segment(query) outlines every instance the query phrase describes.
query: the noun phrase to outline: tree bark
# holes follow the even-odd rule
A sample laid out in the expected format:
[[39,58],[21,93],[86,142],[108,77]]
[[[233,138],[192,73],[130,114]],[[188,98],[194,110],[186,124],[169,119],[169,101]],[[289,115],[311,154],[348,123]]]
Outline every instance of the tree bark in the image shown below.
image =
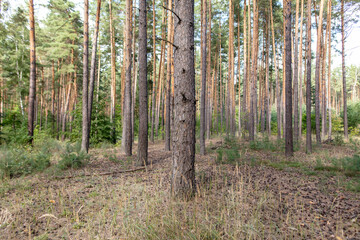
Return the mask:
[[299,46],[298,39],[298,30],[299,10],[299,0],[296,0],[296,8],[295,29],[295,39],[294,43],[295,47],[294,52],[294,78],[293,82],[294,86],[293,85],[294,91],[294,138],[296,142],[299,140],[299,107],[298,109],[299,104],[298,99],[299,101],[299,89],[298,84],[299,80],[298,63],[299,65],[298,50],[298,44]]
[[81,150],[87,152],[88,152],[89,140],[89,135],[88,102],[88,40],[89,42],[88,35],[89,24],[88,19],[89,15],[88,11],[88,0],[84,0],[84,40],[83,44],[84,48],[83,53],[83,92],[82,101],[83,99],[82,106],[82,141]]
[[292,65],[291,67],[292,62],[292,58],[291,53],[292,53],[291,46],[291,0],[284,0],[283,4],[284,8],[285,28],[285,66],[286,66],[285,70],[286,76],[285,80],[286,102],[286,118],[285,125],[286,123],[285,144],[285,155],[289,157],[293,155],[293,140],[292,117]]
[[36,56],[35,35],[35,30],[34,9],[33,0],[29,0],[29,11],[30,33],[30,75],[29,96],[28,117],[28,126],[29,144],[31,145],[33,144],[34,126],[35,107],[36,89]]
[[171,182],[171,192],[173,196],[188,199],[194,195],[196,186],[195,185],[195,126],[196,110],[195,87],[194,49],[194,0],[175,0],[175,7],[174,11],[181,19],[174,19],[175,23],[174,42],[176,49],[174,56],[174,125],[173,148],[172,158],[173,164]]
[[298,128],[299,136],[300,141],[302,138],[302,111],[303,97],[303,93],[302,68],[303,54],[302,50],[303,44],[303,20],[304,4],[304,0],[301,0],[301,12],[300,31],[300,41],[299,60],[299,69],[298,73],[300,86],[299,89],[299,112],[300,110],[299,119],[299,130]]
[[207,37],[207,13],[206,0],[201,0],[201,88],[200,111],[200,152],[201,156],[206,154],[205,149],[205,138],[206,116],[206,108],[205,110],[206,102],[206,92],[207,62],[206,58],[207,54],[207,46],[206,41]]
[[329,117],[328,130],[328,137],[329,141],[331,139],[332,131],[332,125],[331,120],[332,116],[331,97],[331,53],[331,21],[332,5],[331,0],[328,0],[328,18],[327,22],[328,32],[328,108],[329,114],[328,112]]
[[147,165],[148,159],[148,110],[147,112],[148,104],[148,99],[147,76],[147,19],[146,0],[140,0],[139,5],[139,53],[138,57],[139,61],[139,125],[138,148],[138,165]]
[[348,126],[347,107],[347,97],[346,78],[345,59],[345,29],[344,10],[344,0],[341,0],[341,22],[342,48],[342,70],[343,90],[343,112],[344,118],[343,116],[344,132],[344,136],[347,141],[348,138]]
[[132,63],[131,59],[132,49],[132,0],[126,0],[126,12],[125,37],[125,57],[124,61],[125,69],[125,82],[124,97],[123,118],[122,141],[122,148],[126,156],[132,156],[132,135],[131,112],[132,99],[131,84],[131,80],[132,82],[131,75]]
[[111,86],[110,93],[111,91],[110,117],[110,122],[112,127],[111,132],[111,138],[114,144],[116,143],[116,138],[115,117],[116,97],[116,59],[115,46],[114,31],[112,21],[113,21],[112,16],[112,0],[109,0],[109,9],[110,37],[111,57]]
[[156,35],[156,29],[155,6],[155,0],[153,0],[153,20],[152,18],[153,24],[152,30],[153,50],[153,76],[152,93],[151,110],[152,108],[151,121],[151,131],[150,138],[151,142],[154,142],[154,132],[155,116],[156,96]]
[[311,153],[312,152],[312,148],[311,127],[311,0],[307,0],[307,22],[306,26],[307,30],[306,53],[306,62],[307,60],[306,71],[307,78],[306,85],[306,122],[307,126],[306,135],[306,149],[307,153]]

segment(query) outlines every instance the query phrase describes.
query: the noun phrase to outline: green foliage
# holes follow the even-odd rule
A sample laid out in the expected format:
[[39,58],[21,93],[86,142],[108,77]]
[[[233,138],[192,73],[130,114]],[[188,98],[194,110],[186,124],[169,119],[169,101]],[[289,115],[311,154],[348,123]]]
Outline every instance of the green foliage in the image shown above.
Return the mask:
[[239,148],[238,144],[235,139],[231,138],[226,138],[225,140],[225,144],[221,147],[217,149],[217,157],[216,162],[219,164],[223,164],[227,163],[232,164],[238,163],[237,162],[240,157]]
[[0,136],[0,145],[5,143],[9,145],[23,145],[27,143],[28,143],[29,139],[28,135],[27,124],[26,118],[22,115],[20,108],[19,107],[8,111],[4,114],[3,122],[2,127],[3,125],[2,133]]
[[66,146],[65,150],[61,155],[61,159],[58,163],[58,167],[62,170],[65,170],[71,168],[76,169],[81,167],[85,165],[87,159],[89,159],[89,155],[83,151],[81,151],[81,145],[80,143],[72,144],[68,143]]
[[334,140],[333,144],[336,146],[340,146],[344,145],[344,138],[342,134],[336,134]]
[[10,178],[17,177],[30,174],[34,172],[42,171],[50,166],[50,154],[45,148],[39,149],[28,149],[20,147],[2,147],[0,150],[0,178]]
[[360,172],[360,155],[355,154],[353,157],[349,157],[339,158],[340,159],[335,158],[331,159],[331,165],[326,165],[322,163],[320,159],[317,159],[317,163],[315,167],[315,170],[323,171],[342,172],[347,176],[359,176]]
[[284,141],[282,140],[277,140],[274,144],[274,142],[269,140],[268,136],[265,137],[261,139],[257,139],[253,141],[251,141],[249,145],[250,149],[257,150],[264,150],[275,151],[279,151],[284,148]]

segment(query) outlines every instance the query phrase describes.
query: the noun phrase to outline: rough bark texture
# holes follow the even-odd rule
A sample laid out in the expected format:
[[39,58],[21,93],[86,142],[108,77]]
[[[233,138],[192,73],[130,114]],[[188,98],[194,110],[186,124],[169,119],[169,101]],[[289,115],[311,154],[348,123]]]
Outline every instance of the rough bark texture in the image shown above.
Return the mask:
[[347,107],[347,95],[346,80],[345,61],[345,32],[344,9],[344,0],[342,0],[341,3],[341,24],[342,44],[342,70],[343,90],[343,107],[344,115],[343,119],[344,123],[344,135],[345,139],[348,139],[348,126]]
[[88,35],[89,24],[88,19],[89,15],[88,11],[88,0],[84,0],[84,31],[83,52],[83,81],[82,112],[82,142],[81,147],[82,151],[88,152],[89,140],[89,130],[88,109],[88,40],[89,42]]
[[311,0],[307,0],[307,22],[306,26],[307,30],[306,51],[306,65],[307,63],[306,68],[307,69],[306,73],[307,77],[306,86],[306,121],[307,125],[306,136],[306,149],[307,153],[311,153],[312,151],[311,127]]
[[300,32],[300,40],[299,57],[299,69],[298,73],[299,79],[299,112],[300,110],[299,119],[299,138],[301,141],[302,137],[302,111],[303,97],[303,93],[302,68],[303,54],[302,50],[303,44],[303,20],[304,4],[304,0],[302,0],[301,3],[301,13]]
[[172,158],[173,164],[171,182],[171,192],[173,196],[188,198],[194,195],[195,189],[195,124],[196,109],[195,88],[194,48],[194,0],[175,0],[175,7],[174,11],[181,19],[175,18],[174,41],[176,48],[174,55],[174,122],[173,145],[173,149]]
[[153,17],[152,21],[153,23],[152,31],[153,49],[153,78],[152,91],[151,110],[151,131],[150,138],[151,142],[154,142],[154,132],[155,116],[156,96],[156,35],[156,28],[155,0],[153,0],[153,9],[152,13]]
[[[90,137],[91,125],[92,108],[93,104],[93,98],[95,82],[96,61],[97,43],[98,36],[99,30],[100,10],[101,8],[101,0],[97,0],[97,8],[95,25],[95,29],[93,37],[92,48],[91,64],[90,71],[89,87],[88,98],[88,124],[89,122],[88,132],[89,132],[87,137]],[[89,140],[87,140],[87,144],[89,144]]]
[[331,53],[331,17],[332,9],[331,0],[328,0],[328,23],[327,21],[328,29],[328,53],[328,108],[329,114],[328,133],[328,139],[331,139],[332,131],[332,125],[331,121],[332,117],[331,96]]
[[124,95],[123,120],[122,143],[122,148],[124,152],[127,156],[132,156],[132,135],[131,112],[131,101],[132,103],[131,80],[132,82],[131,75],[132,63],[131,59],[132,49],[132,0],[126,0],[126,15],[125,38],[125,57],[124,61],[125,67],[125,84]]
[[139,5],[139,56],[138,54],[139,61],[139,125],[138,148],[138,165],[146,165],[148,160],[148,113],[147,109],[148,105],[148,99],[147,76],[147,21],[146,0],[140,0]]
[[33,0],[29,0],[29,10],[30,32],[30,76],[29,95],[28,116],[28,134],[30,138],[29,142],[31,146],[33,142],[34,128],[35,104],[36,92],[36,57],[35,36],[35,30],[34,9]]
[[206,79],[207,63],[206,59],[207,53],[206,35],[207,27],[207,21],[206,0],[202,0],[201,3],[201,38],[201,88],[200,111],[200,153],[201,155],[205,155],[205,137],[206,117],[206,113],[205,109],[206,101]]
[[286,96],[285,104],[286,108],[285,109],[286,119],[285,123],[286,127],[285,138],[285,156],[293,156],[293,140],[292,117],[292,69],[291,62],[292,64],[291,45],[291,0],[284,0],[284,7],[285,29],[285,67],[286,65],[285,72],[285,88]]
[[116,59],[115,46],[114,34],[112,22],[112,0],[109,0],[109,15],[110,21],[109,19],[110,27],[110,36],[111,56],[111,86],[110,93],[111,97],[110,110],[110,122],[112,126],[111,136],[114,144],[116,143],[116,130],[114,121],[115,117],[116,94],[116,71],[115,67],[116,63],[115,64]]

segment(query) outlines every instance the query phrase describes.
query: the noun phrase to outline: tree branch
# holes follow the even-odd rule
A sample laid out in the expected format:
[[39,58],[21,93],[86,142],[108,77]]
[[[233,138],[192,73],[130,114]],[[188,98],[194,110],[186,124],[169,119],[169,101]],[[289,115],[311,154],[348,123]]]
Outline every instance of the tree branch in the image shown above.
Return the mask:
[[163,8],[171,12],[178,18],[180,24],[181,21],[181,18],[171,9],[167,8],[166,6],[162,5]]
[[160,38],[156,37],[156,40],[159,40],[164,41],[170,44],[177,49],[178,49],[178,46],[177,46],[173,43],[165,39]]

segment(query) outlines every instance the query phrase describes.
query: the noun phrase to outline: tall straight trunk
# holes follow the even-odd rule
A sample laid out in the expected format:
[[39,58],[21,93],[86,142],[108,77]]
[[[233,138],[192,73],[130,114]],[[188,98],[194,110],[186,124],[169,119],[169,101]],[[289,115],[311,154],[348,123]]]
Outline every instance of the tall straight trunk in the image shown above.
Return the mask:
[[307,0],[307,22],[306,26],[307,30],[306,53],[306,59],[307,63],[306,68],[307,69],[306,73],[307,77],[306,86],[306,122],[307,126],[306,135],[306,149],[307,153],[311,153],[312,151],[311,127],[311,0]]
[[[299,117],[299,126],[298,130],[299,134],[299,138],[301,141],[302,131],[302,110],[303,98],[303,94],[302,67],[303,55],[302,51],[303,43],[303,20],[304,4],[304,0],[301,0],[301,4],[300,31],[300,44],[298,60],[299,64],[298,75],[300,77],[298,77],[300,85],[299,86],[299,109],[300,113],[298,119]],[[296,59],[296,54],[295,57]]]
[[51,106],[52,122],[52,133],[55,134],[55,70],[54,61],[52,61],[52,66],[51,70],[52,74],[52,82],[51,99]]
[[256,101],[255,97],[256,93],[256,88],[257,74],[257,70],[258,48],[258,13],[257,0],[253,0],[253,14],[254,18],[253,19],[254,23],[253,30],[253,35],[252,56],[252,68],[251,77],[252,77],[250,85],[251,85],[251,91],[250,112],[250,131],[249,135],[250,141],[254,141],[255,137],[255,127]]
[[291,57],[292,52],[291,47],[291,0],[284,0],[283,4],[284,8],[285,28],[285,61],[286,69],[285,67],[286,73],[285,83],[286,99],[286,118],[285,125],[286,123],[285,144],[285,156],[293,156],[293,140],[292,117],[292,68],[291,63],[292,55]]
[[111,138],[113,143],[115,144],[116,142],[116,138],[115,117],[116,97],[116,62],[115,41],[113,25],[112,12],[112,0],[109,0],[109,16],[110,30],[109,28],[110,34],[110,38],[111,58],[111,76],[110,95],[111,99],[110,104],[110,117],[111,129]]
[[125,57],[124,61],[125,67],[125,79],[124,100],[123,115],[122,144],[122,148],[126,156],[132,156],[132,135],[131,112],[131,106],[132,98],[131,85],[132,87],[131,80],[132,82],[131,75],[132,63],[131,59],[132,49],[132,0],[126,0],[126,11],[125,38]]
[[247,21],[248,25],[247,29],[248,31],[247,38],[248,36],[247,47],[248,51],[247,62],[247,73],[248,71],[247,78],[248,78],[247,81],[248,82],[247,89],[247,104],[248,102],[247,109],[247,119],[248,124],[247,128],[249,133],[249,138],[250,136],[250,116],[251,100],[251,96],[252,92],[251,87],[251,52],[252,44],[251,46],[252,41],[251,28],[251,5],[250,0],[249,0],[248,7],[248,19]]
[[233,116],[234,118],[233,109],[233,99],[234,77],[234,51],[233,47],[234,43],[234,9],[233,5],[232,0],[229,0],[229,59],[228,76],[227,97],[226,110],[227,108],[226,115],[227,136],[231,132],[232,136],[233,134]]
[[265,87],[265,98],[266,118],[266,127],[267,133],[270,137],[271,133],[271,118],[270,99],[270,91],[269,84],[270,86],[269,77],[269,50],[270,46],[269,33],[269,21],[267,21],[266,26],[266,53],[265,51],[266,57],[265,62],[266,66]]
[[[166,106],[165,127],[165,149],[166,151],[170,151],[171,147],[171,134],[170,130],[171,128],[171,82],[172,76],[171,67],[172,57],[173,47],[171,43],[173,31],[173,21],[172,14],[169,10],[168,15],[168,33],[167,40],[168,44],[167,49],[167,74],[166,79],[167,77],[166,98]],[[168,0],[168,8],[172,10],[172,0]]]
[[140,0],[139,3],[139,53],[138,57],[139,65],[139,125],[138,148],[138,165],[146,165],[148,161],[148,110],[147,112],[148,104],[148,98],[147,75],[147,15],[146,0]]
[[243,42],[244,48],[244,66],[243,91],[243,99],[242,110],[241,114],[243,123],[243,128],[242,133],[243,131],[243,137],[245,137],[245,131],[247,123],[247,101],[248,77],[247,77],[249,73],[248,74],[247,67],[247,18],[246,16],[247,2],[248,1],[244,0],[244,4],[243,23],[243,32],[244,44]]
[[36,57],[35,36],[35,30],[34,9],[33,0],[29,0],[29,11],[30,33],[30,75],[29,96],[28,117],[28,128],[29,142],[31,146],[33,144],[34,126],[35,105],[36,91]]
[[241,65],[240,44],[240,13],[239,11],[238,18],[238,27],[237,31],[238,45],[238,68],[237,66],[238,74],[238,111],[239,115],[238,120],[239,118],[238,124],[238,128],[239,138],[241,135],[241,89],[240,85],[241,79],[241,70],[240,72]]
[[222,134],[223,128],[223,124],[224,106],[223,102],[224,94],[224,89],[222,79],[222,57],[221,52],[222,54],[221,48],[222,50],[221,35],[222,37],[221,28],[221,24],[219,21],[219,38],[220,42],[219,57],[219,73],[220,91],[219,101],[220,107],[220,131]]
[[328,112],[329,117],[328,130],[328,137],[329,141],[331,139],[332,131],[332,125],[331,121],[332,115],[331,96],[331,52],[331,21],[332,5],[331,0],[328,0],[328,14],[327,18],[328,36],[328,80]]
[[[97,43],[98,36],[99,30],[100,10],[101,8],[101,0],[97,0],[97,8],[96,15],[95,28],[93,37],[92,48],[91,64],[90,71],[89,87],[88,98],[88,124],[89,124],[87,137],[89,138],[90,137],[91,125],[92,109],[93,103],[93,97],[95,82],[96,61]],[[89,140],[87,140],[87,144],[89,145]],[[90,146],[86,147],[89,148],[89,147]]]
[[343,116],[344,132],[344,136],[347,141],[348,138],[348,126],[347,107],[347,96],[346,79],[345,60],[345,29],[344,10],[344,0],[341,0],[341,21],[342,47],[342,70],[343,90],[343,112],[344,118]]
[[324,0],[321,0],[320,5],[319,20],[317,28],[317,39],[316,58],[315,79],[315,110],[316,130],[316,139],[317,143],[321,143],[320,126],[320,66],[321,62],[320,55],[321,50],[322,30],[323,10]]
[[321,76],[321,80],[322,84],[321,88],[322,92],[321,99],[322,105],[321,103],[321,108],[322,114],[321,112],[322,119],[321,117],[322,122],[321,137],[323,139],[325,139],[326,132],[327,130],[326,126],[327,114],[327,100],[326,95],[327,91],[326,80],[325,72],[326,64],[327,42],[327,30],[325,34],[322,38],[326,40],[321,42],[323,46],[322,49],[322,57]]
[[299,7],[299,0],[296,0],[296,9],[295,26],[294,55],[294,78],[293,82],[294,94],[294,138],[296,142],[299,140],[299,107],[298,109],[299,103],[299,89],[298,84],[299,80],[298,63],[299,65],[298,50],[298,44],[299,46],[298,39],[298,33]]
[[279,80],[277,62],[276,55],[275,36],[273,19],[272,0],[270,0],[270,16],[271,20],[272,38],[272,45],[274,61],[275,72],[276,84],[276,91],[277,115],[277,139],[280,139],[281,137],[281,105],[280,91]]
[[211,0],[208,0],[208,3],[205,11],[208,11],[208,15],[207,20],[208,18],[207,25],[208,25],[206,39],[207,43],[207,49],[208,51],[206,52],[207,56],[206,75],[207,86],[206,87],[207,91],[206,108],[206,138],[210,140],[210,135],[212,119],[211,114],[211,87],[212,89],[211,80],[211,23],[212,19],[211,10]]
[[88,99],[88,40],[89,42],[88,36],[89,24],[88,20],[89,16],[88,4],[88,0],[84,0],[84,27],[83,58],[83,81],[82,112],[82,139],[81,150],[87,152],[88,152],[89,142],[89,130]]
[[206,102],[206,89],[207,63],[206,58],[207,54],[207,46],[206,41],[207,37],[207,13],[206,0],[202,0],[201,3],[201,88],[200,111],[200,152],[201,156],[206,154],[205,149],[205,138],[206,116],[206,108],[205,110]]
[[194,0],[175,0],[175,7],[174,12],[176,12],[180,19],[175,18],[174,44],[177,46],[174,56],[174,107],[174,126],[173,149],[172,158],[173,164],[171,182],[171,192],[174,197],[180,197],[188,199],[194,195],[196,187],[195,182],[195,126],[196,110],[195,87],[194,49]]
[[155,0],[153,0],[153,17],[152,21],[153,26],[152,28],[153,52],[153,76],[152,93],[151,112],[152,110],[151,119],[151,131],[150,138],[151,142],[154,142],[154,129],[155,119],[156,93],[156,40],[156,33],[155,29],[156,31],[155,4]]

